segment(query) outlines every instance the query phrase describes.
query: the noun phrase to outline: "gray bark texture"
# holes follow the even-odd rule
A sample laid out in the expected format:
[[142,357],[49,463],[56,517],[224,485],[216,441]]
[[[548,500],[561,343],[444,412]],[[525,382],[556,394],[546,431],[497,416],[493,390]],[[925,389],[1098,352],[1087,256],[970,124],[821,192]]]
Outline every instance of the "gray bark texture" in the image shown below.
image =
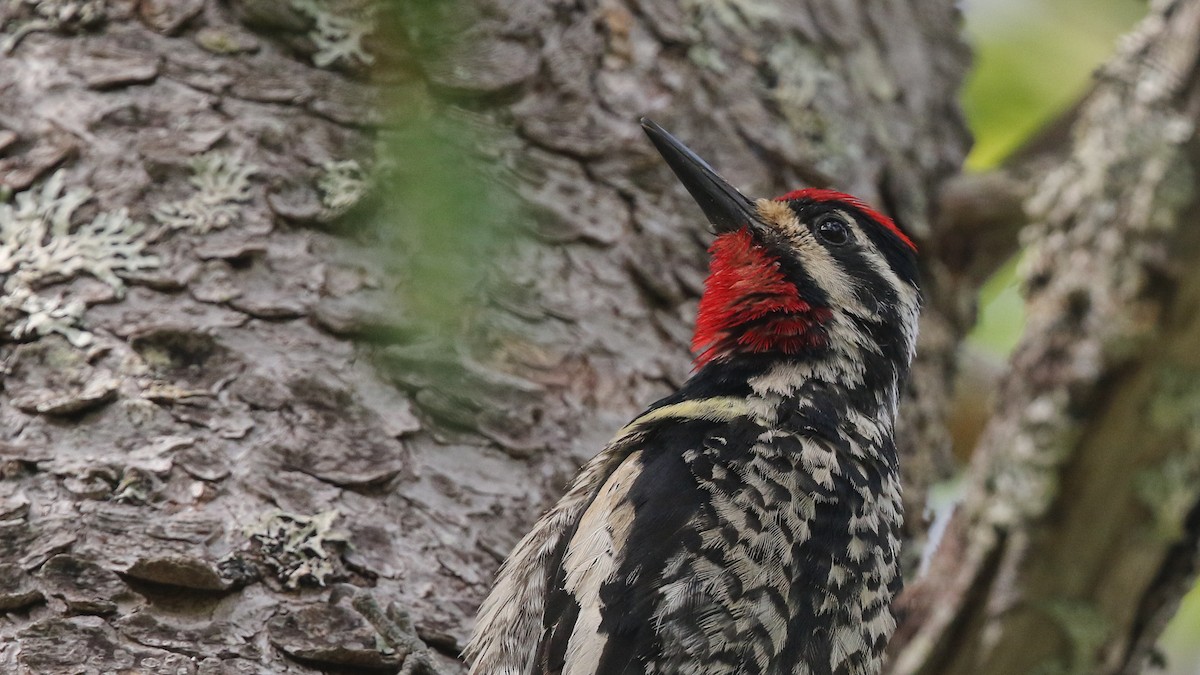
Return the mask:
[[[0,673],[231,673],[397,672],[416,653],[451,673],[494,569],[579,466],[633,415],[689,376],[688,342],[709,239],[701,215],[640,134],[638,116],[651,116],[690,144],[748,195],[775,195],[805,185],[841,188],[881,206],[919,240],[927,293],[921,340],[900,429],[912,559],[926,547],[925,487],[953,472],[948,426],[953,382],[979,284],[1026,239],[1030,327],[1009,368],[971,468],[972,487],[926,574],[912,582],[890,670],[897,673],[1137,673],[1192,575],[1200,533],[1200,340],[1194,160],[1200,0],[1157,1],[1074,112],[994,175],[959,175],[970,140],[955,99],[971,60],[952,0],[474,0],[470,2],[325,0],[10,0],[0,8],[0,188],[11,197],[0,209]],[[437,210],[408,188],[432,176],[457,182]],[[434,209],[461,221],[430,226]]]

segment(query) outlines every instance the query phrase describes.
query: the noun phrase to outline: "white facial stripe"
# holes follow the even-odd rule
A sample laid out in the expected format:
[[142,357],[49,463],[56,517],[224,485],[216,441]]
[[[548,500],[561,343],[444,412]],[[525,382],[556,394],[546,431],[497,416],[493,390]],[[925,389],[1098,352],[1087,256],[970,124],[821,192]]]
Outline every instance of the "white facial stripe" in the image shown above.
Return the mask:
[[[789,237],[805,271],[828,296],[831,310],[845,309],[853,313],[866,316],[870,315],[857,298],[857,282],[849,276],[824,245],[818,242],[807,227],[801,223],[792,209],[784,203],[760,198],[756,203],[757,210],[764,220],[772,225],[782,234]],[[846,217],[849,223],[854,220]]]
[[[816,240],[809,228],[799,221],[794,211],[785,203],[761,198],[755,204],[761,218],[790,240],[806,271],[830,298],[830,308],[835,311],[835,320],[826,328],[834,332],[840,332],[837,326],[836,316],[839,310],[868,319],[878,319],[878,313],[867,309],[857,298],[858,281],[848,275],[826,247]],[[880,250],[868,235],[862,223],[841,209],[833,211],[849,224],[865,261],[895,292],[898,299],[897,313],[900,317],[910,351],[916,343],[916,320],[920,306],[920,296],[916,288],[898,277]],[[845,330],[845,336],[852,340],[857,331]]]
[[920,312],[920,295],[910,283],[902,282],[873,241],[864,238],[867,244],[863,248],[863,257],[875,272],[895,290],[899,305],[896,309],[901,320],[899,325],[905,332],[905,340],[908,346],[908,353],[912,353],[913,349],[917,344],[917,316]]
[[862,243],[861,251],[867,264],[895,291],[898,301],[897,313],[901,318],[901,325],[905,332],[905,337],[910,353],[915,345],[917,323],[915,317],[919,314],[920,298],[917,289],[899,278],[874,242],[866,234],[858,222],[847,215],[846,217]]

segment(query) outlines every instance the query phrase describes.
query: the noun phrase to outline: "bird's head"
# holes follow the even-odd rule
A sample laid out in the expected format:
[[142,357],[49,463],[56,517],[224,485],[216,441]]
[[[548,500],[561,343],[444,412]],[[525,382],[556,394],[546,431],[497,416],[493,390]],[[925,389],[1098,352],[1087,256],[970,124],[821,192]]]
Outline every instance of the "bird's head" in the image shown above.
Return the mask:
[[697,355],[697,367],[747,354],[771,353],[815,358],[841,356],[863,369],[882,361],[897,371],[908,367],[915,344],[920,297],[915,244],[892,220],[850,195],[826,189],[800,189],[773,199],[750,200],[719,176],[704,160],[652,121],[643,120],[642,125],[655,146],[704,212],[718,235],[711,247],[710,272],[700,304],[692,347]]

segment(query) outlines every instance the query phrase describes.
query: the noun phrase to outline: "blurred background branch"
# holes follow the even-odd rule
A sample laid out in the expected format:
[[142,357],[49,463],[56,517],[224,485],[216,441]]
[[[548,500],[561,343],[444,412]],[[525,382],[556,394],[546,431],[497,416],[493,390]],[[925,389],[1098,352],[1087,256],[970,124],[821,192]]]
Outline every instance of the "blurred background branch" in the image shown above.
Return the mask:
[[1025,203],[1035,220],[1022,238],[1030,249],[1023,267],[1029,320],[974,458],[964,507],[957,513],[928,576],[909,591],[911,631],[896,643],[895,673],[1140,672],[1150,659],[1156,636],[1177,605],[1181,589],[1194,578],[1200,492],[1195,485],[1198,362],[1194,345],[1200,336],[1194,317],[1200,275],[1191,263],[1197,255],[1194,126],[1200,103],[1200,2],[1159,2],[1102,70],[1097,83],[1074,111],[1068,155],[1050,166]]

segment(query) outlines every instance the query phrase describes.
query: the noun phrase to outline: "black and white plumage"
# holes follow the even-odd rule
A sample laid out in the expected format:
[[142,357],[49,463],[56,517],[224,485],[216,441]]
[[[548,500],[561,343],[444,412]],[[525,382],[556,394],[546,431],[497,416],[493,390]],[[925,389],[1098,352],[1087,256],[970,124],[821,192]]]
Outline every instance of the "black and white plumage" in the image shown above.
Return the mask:
[[698,371],[679,391],[649,407],[583,468],[564,497],[513,550],[482,607],[467,653],[473,673],[590,675],[619,673],[865,675],[879,673],[885,645],[895,625],[889,604],[900,588],[899,553],[902,506],[893,436],[897,399],[914,350],[920,301],[913,244],[891,221],[850,196],[825,190],[799,190],[775,200],[747,200],[683,145],[651,122],[646,131],[719,232],[697,324]]

